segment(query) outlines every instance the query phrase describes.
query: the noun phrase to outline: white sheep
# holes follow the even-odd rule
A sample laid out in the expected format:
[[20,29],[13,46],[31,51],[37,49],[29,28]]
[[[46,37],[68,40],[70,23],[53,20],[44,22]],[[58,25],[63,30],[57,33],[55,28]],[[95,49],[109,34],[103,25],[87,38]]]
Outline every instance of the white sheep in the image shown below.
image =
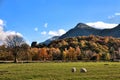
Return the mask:
[[81,67],[80,72],[86,73],[87,71],[87,69],[86,68],[82,68]]
[[74,66],[71,70],[72,72],[76,72],[76,68]]

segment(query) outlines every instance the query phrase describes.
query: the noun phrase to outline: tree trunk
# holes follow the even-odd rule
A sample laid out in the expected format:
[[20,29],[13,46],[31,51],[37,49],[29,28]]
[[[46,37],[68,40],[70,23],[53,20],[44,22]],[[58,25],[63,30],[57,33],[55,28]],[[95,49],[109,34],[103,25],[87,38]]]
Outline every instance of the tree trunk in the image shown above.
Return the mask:
[[18,56],[14,56],[14,63],[17,63],[18,62],[17,57]]

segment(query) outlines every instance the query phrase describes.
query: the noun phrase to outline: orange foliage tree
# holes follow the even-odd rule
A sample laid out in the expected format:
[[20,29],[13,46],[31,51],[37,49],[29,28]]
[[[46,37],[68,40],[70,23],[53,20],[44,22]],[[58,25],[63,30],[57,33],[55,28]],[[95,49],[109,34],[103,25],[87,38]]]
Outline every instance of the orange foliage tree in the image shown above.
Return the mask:
[[47,48],[40,48],[38,54],[40,55],[38,55],[40,60],[44,60],[44,61],[48,59],[48,57]]

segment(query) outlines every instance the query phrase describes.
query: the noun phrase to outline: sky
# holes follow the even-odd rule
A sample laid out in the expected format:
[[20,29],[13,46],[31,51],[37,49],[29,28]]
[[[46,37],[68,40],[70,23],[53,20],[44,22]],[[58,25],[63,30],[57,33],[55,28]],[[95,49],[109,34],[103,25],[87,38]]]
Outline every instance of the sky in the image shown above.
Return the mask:
[[33,41],[42,42],[54,36],[59,36],[63,34],[70,29],[75,27],[78,23],[84,23],[93,27],[102,29],[107,28],[112,28],[116,26],[120,23],[120,0],[0,0],[0,40],[1,42],[4,41],[6,36],[10,34],[14,34],[22,36],[26,41],[30,45]]

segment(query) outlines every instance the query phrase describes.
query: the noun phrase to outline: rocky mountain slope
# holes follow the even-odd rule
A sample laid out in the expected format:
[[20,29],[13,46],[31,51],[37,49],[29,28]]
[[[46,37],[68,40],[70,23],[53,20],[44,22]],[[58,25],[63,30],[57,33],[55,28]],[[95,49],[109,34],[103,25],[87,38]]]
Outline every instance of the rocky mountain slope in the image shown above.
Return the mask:
[[81,36],[97,35],[100,36],[111,36],[116,38],[120,38],[120,24],[117,26],[111,29],[98,29],[94,28],[91,26],[89,26],[83,23],[78,23],[75,27],[71,29],[67,32],[61,36],[56,36],[49,39],[44,42],[43,43],[47,45],[52,41],[55,40],[67,38]]
[[60,39],[72,37],[81,36],[87,36],[92,35],[105,36],[110,36],[118,38],[120,37],[120,24],[117,26],[111,29],[97,29],[82,23],[77,24],[73,29],[71,29],[67,32],[58,38]]

